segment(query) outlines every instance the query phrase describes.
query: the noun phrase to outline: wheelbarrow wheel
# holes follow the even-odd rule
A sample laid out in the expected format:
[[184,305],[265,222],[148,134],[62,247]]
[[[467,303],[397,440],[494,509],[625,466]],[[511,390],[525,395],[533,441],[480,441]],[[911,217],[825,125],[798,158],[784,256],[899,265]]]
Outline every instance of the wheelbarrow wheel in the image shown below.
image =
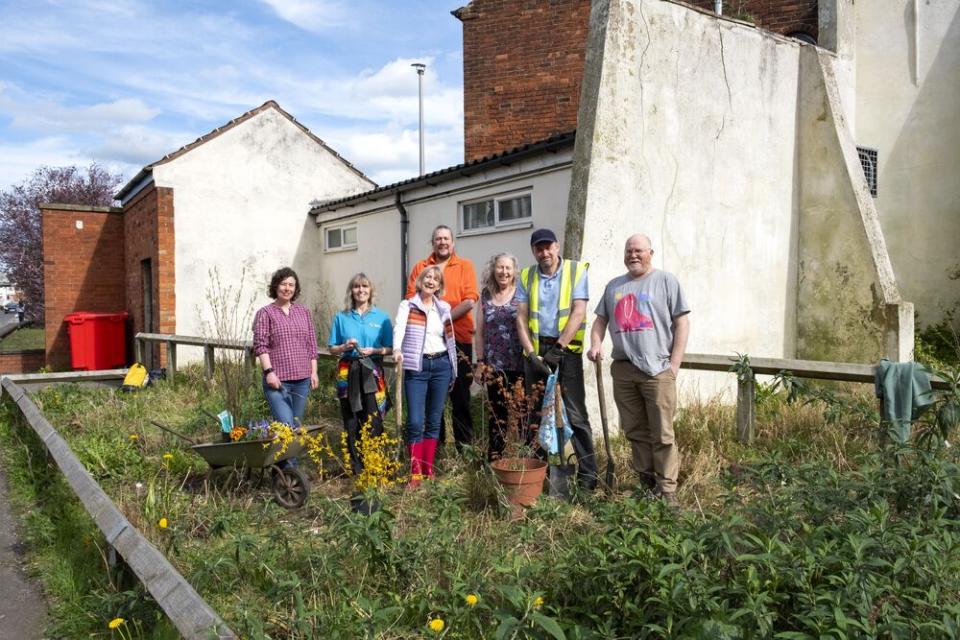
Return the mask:
[[281,506],[287,509],[295,509],[301,507],[307,499],[310,489],[310,483],[305,473],[296,467],[290,467],[283,469],[273,466],[273,491],[276,502]]

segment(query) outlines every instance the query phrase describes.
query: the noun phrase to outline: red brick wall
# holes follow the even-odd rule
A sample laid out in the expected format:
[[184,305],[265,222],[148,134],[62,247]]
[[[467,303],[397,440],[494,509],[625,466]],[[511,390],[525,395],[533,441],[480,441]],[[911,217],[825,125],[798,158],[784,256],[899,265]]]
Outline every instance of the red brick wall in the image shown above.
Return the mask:
[[125,311],[123,219],[119,209],[65,205],[52,205],[41,209],[43,242],[46,354],[47,365],[53,370],[70,369],[70,353],[66,324],[62,321],[65,315],[79,311],[102,312]]
[[36,372],[46,364],[46,351],[42,349],[29,350],[0,354],[0,374],[31,373]]
[[[818,35],[818,0],[723,0],[723,12],[726,16],[747,20],[766,30],[785,35],[796,33],[804,33],[816,39]],[[713,0],[687,0],[690,4],[713,12],[715,4]]]
[[[125,270],[125,292],[128,310],[131,314],[133,333],[144,331],[144,302],[141,264],[144,259],[151,259],[153,294],[153,331],[157,333],[175,333],[175,272],[173,189],[149,185],[124,207],[124,231],[126,249]],[[154,357],[160,359],[152,361],[152,366],[163,366],[167,358],[158,345],[154,346]]]
[[456,14],[463,24],[465,161],[469,161],[575,129],[589,22],[590,0],[474,0]]
[[[575,129],[589,23],[590,0],[474,0],[455,14],[463,22],[465,161],[470,161]],[[759,27],[785,35],[800,31],[817,38],[818,0],[724,0],[724,13],[732,17],[750,17]],[[690,0],[690,4],[713,11],[714,0]]]

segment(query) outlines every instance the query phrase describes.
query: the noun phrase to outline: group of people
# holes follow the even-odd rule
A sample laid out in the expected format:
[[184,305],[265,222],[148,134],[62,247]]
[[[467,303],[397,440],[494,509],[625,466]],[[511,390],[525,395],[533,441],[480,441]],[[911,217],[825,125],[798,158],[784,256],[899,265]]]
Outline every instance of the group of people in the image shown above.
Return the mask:
[[[373,281],[359,272],[348,283],[344,307],[334,318],[328,342],[330,352],[339,356],[336,384],[353,470],[358,473],[363,463],[359,445],[366,423],[372,436],[381,434],[388,401],[382,358],[391,354],[403,372],[407,408],[406,437],[412,486],[433,475],[436,450],[445,439],[444,406],[450,397],[453,435],[457,448],[474,443],[474,427],[469,405],[475,365],[484,372],[490,410],[488,458],[495,459],[504,452],[510,389],[522,383],[530,405],[536,407],[546,379],[555,372],[570,424],[579,486],[588,492],[597,485],[597,468],[584,387],[583,354],[593,361],[602,359],[602,343],[608,330],[613,344],[611,374],[622,429],[631,446],[632,463],[645,486],[668,502],[675,504],[679,458],[672,428],[676,404],[676,377],[686,348],[690,311],[675,275],[652,267],[653,250],[649,237],[638,233],[627,239],[624,250],[626,273],[608,282],[597,306],[587,349],[588,263],[561,257],[557,236],[549,229],[535,229],[529,242],[536,264],[520,270],[516,257],[504,252],[491,257],[482,271],[479,290],[473,262],[457,254],[452,230],[443,224],[432,230],[430,255],[416,264],[409,275],[405,300],[400,303],[394,322],[376,306]],[[290,268],[274,273],[268,292],[275,301],[259,310],[254,321],[254,351],[262,367],[264,392],[275,419],[291,424],[301,421],[307,393],[318,386],[316,334],[308,309],[294,302],[301,292],[298,278]]]

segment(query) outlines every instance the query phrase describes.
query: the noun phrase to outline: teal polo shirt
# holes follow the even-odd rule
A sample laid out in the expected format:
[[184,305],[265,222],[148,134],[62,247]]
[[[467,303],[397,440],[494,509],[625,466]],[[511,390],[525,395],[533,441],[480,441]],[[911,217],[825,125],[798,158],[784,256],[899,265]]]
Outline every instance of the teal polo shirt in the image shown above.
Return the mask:
[[[392,324],[387,314],[376,307],[372,307],[362,315],[355,310],[341,311],[336,314],[332,325],[328,342],[329,346],[341,345],[351,338],[357,339],[359,347],[379,348],[383,347],[392,348],[393,333]],[[345,357],[356,356],[356,353],[346,353]]]

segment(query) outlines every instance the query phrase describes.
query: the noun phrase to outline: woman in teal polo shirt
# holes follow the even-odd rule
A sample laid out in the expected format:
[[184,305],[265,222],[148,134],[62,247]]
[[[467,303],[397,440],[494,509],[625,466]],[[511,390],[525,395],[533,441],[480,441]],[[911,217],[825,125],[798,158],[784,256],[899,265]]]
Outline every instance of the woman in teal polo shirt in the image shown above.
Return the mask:
[[383,433],[383,418],[388,408],[386,384],[381,359],[392,352],[392,326],[388,315],[374,306],[375,290],[372,281],[363,273],[358,273],[351,278],[347,286],[344,310],[337,313],[333,321],[328,342],[331,353],[339,355],[336,385],[347,441],[352,471],[356,475],[362,471],[363,463],[359,448],[363,426],[370,420],[370,435],[377,436]]

